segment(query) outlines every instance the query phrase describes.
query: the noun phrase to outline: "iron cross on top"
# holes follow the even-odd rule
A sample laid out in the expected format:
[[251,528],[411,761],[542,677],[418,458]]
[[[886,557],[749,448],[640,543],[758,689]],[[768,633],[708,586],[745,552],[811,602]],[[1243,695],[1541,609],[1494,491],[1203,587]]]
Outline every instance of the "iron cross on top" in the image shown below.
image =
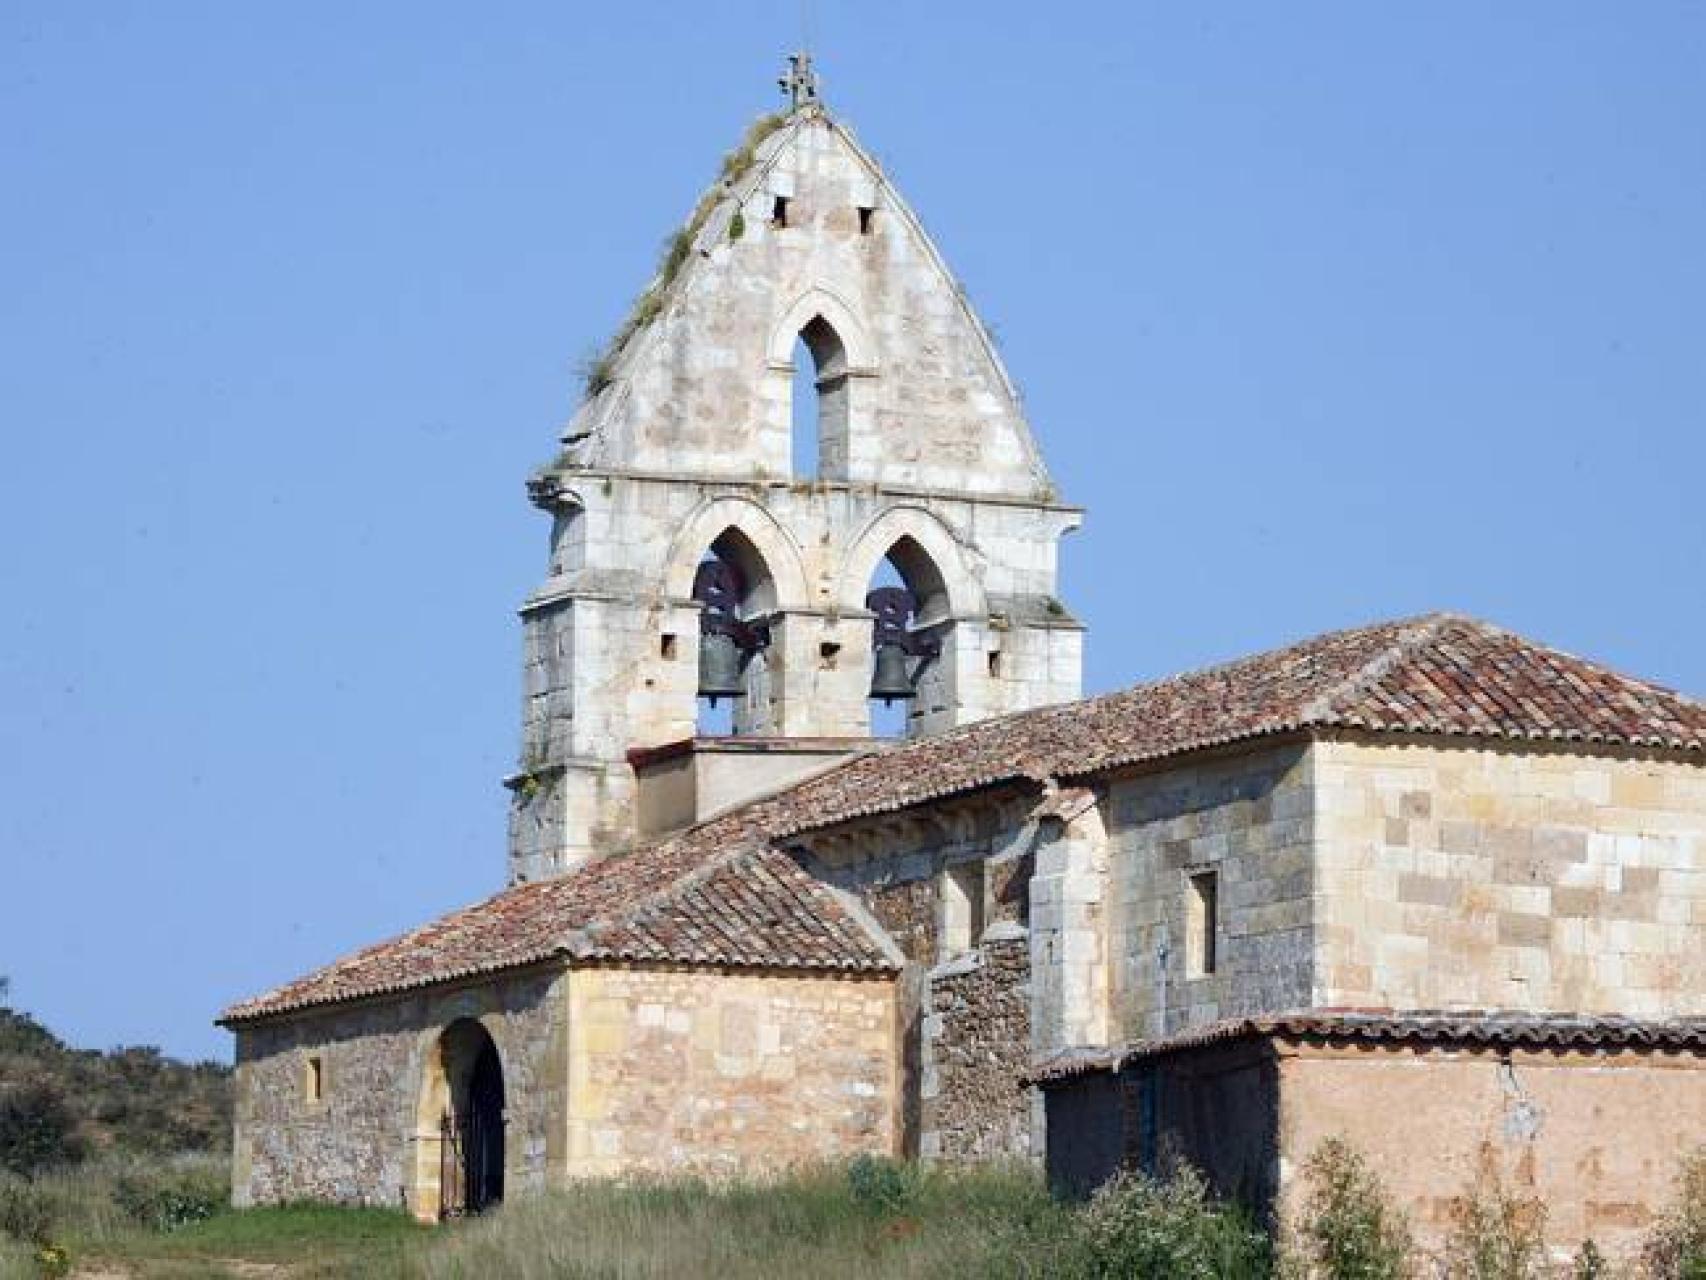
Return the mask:
[[784,96],[788,97],[794,109],[818,101],[818,85],[810,54],[803,51],[788,56],[788,71],[778,79],[778,84]]

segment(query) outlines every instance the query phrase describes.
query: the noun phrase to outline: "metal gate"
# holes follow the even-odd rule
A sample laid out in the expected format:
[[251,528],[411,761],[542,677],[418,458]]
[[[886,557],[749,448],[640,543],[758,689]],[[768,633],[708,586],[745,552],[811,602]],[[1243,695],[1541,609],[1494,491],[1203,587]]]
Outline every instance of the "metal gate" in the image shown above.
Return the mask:
[[448,1219],[480,1213],[501,1201],[504,1189],[504,1119],[502,1071],[494,1047],[488,1044],[477,1059],[461,1114],[445,1112],[440,1122],[440,1219]]
[[467,1210],[467,1184],[464,1154],[463,1128],[448,1111],[441,1117],[440,1132],[440,1199],[439,1218],[443,1220],[463,1216]]

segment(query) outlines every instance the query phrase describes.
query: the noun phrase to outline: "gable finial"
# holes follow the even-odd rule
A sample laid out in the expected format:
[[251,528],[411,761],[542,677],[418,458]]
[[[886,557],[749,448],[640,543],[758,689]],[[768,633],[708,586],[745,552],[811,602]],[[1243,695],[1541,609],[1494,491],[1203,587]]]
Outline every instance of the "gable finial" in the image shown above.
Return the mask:
[[788,71],[778,79],[778,85],[783,95],[790,99],[791,107],[796,110],[804,106],[817,104],[820,96],[817,75],[813,68],[811,55],[803,50],[788,56]]

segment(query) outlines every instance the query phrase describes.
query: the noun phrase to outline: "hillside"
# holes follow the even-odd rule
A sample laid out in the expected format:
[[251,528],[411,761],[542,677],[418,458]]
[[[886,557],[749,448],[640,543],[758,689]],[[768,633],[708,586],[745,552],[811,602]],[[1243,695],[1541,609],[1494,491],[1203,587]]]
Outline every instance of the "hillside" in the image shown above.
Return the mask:
[[108,1151],[163,1154],[187,1151],[224,1151],[229,1141],[231,1114],[231,1068],[215,1062],[187,1063],[170,1058],[151,1046],[122,1047],[107,1051],[72,1049],[34,1018],[3,1003],[8,992],[0,979],[0,1111],[27,1096],[35,1109],[59,1103],[71,1121],[70,1145],[93,1155]]

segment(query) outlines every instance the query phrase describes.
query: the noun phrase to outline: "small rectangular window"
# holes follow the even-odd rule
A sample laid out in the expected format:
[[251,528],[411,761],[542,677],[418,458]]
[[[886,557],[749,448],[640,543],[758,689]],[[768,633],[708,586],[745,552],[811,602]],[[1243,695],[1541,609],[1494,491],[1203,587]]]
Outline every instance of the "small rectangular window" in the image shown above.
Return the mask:
[[322,1101],[324,1096],[324,1070],[322,1057],[312,1055],[306,1061],[305,1093],[307,1102],[314,1103]]
[[990,651],[987,656],[987,665],[988,675],[992,678],[1000,678],[1002,668],[1000,651]]
[[858,207],[859,230],[861,235],[870,235],[873,228],[874,209],[870,207]]
[[1217,965],[1218,901],[1218,875],[1214,870],[1191,874],[1188,881],[1187,926],[1188,977],[1201,977],[1215,974]]
[[771,221],[774,227],[788,227],[788,214],[789,198],[785,196],[774,196]]
[[665,633],[661,636],[660,649],[660,657],[666,661],[674,661],[677,656],[677,636],[672,633]]
[[949,957],[966,952],[978,944],[984,931],[985,909],[985,886],[984,865],[982,861],[970,861],[947,868],[942,876],[941,891],[942,956]]

